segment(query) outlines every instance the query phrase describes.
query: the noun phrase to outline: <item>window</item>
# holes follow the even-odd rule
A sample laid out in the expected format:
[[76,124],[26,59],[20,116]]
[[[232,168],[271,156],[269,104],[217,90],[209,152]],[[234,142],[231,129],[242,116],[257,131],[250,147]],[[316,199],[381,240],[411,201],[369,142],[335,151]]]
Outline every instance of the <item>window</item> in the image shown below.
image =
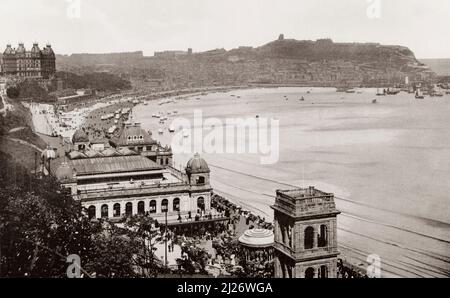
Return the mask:
[[314,268],[310,267],[306,269],[305,274],[305,278],[310,279],[314,278]]
[[132,204],[133,203],[129,202],[127,203],[126,204],[125,209],[125,213],[127,216],[131,216],[132,214]]
[[161,204],[161,208],[162,212],[168,212],[168,201],[167,199],[163,199]]
[[152,200],[151,202],[150,200],[150,213],[156,213],[157,209],[156,211],[156,207],[157,203],[156,200]]
[[205,184],[205,178],[202,176],[201,176],[197,178],[197,180],[196,184],[201,185]]
[[320,228],[318,236],[318,247],[325,247],[329,244],[328,243],[327,226],[325,225],[321,225]]
[[310,226],[306,228],[304,232],[304,248],[307,249],[312,249],[314,244],[313,245],[314,239],[314,228]]
[[322,265],[319,270],[319,278],[328,278],[328,273],[327,266],[323,265]]
[[114,204],[113,209],[113,216],[116,217],[120,217],[121,213],[121,207],[119,203],[115,203],[117,204]]
[[138,214],[140,215],[144,215],[145,213],[145,203],[143,201],[139,201],[138,204]]
[[102,204],[101,211],[101,217],[104,218],[108,218],[108,205],[104,204],[103,206]]
[[197,200],[197,206],[199,210],[200,208],[200,211],[205,211],[205,199],[203,197],[199,197]]
[[175,198],[173,201],[173,211],[179,212],[180,210],[180,200],[179,198]]
[[96,217],[96,207],[92,205],[90,207],[89,205],[88,212],[89,219],[92,219]]

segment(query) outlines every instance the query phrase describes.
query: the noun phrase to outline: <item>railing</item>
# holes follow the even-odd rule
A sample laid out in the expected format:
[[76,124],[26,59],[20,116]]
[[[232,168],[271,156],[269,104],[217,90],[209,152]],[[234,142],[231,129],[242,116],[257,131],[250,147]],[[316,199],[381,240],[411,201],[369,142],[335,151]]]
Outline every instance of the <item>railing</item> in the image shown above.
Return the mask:
[[189,188],[189,186],[183,183],[163,183],[150,186],[143,186],[137,183],[136,187],[107,188],[78,190],[77,195],[82,199],[92,198],[96,197],[113,196],[140,194],[159,192],[172,191],[187,191]]

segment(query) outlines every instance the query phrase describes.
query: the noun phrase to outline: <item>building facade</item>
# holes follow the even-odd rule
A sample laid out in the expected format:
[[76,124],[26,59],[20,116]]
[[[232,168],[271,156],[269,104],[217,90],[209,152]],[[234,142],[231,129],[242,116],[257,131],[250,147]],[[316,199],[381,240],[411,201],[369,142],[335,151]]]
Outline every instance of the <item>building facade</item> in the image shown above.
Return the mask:
[[159,220],[164,220],[167,213],[168,220],[174,222],[188,221],[197,217],[204,217],[211,214],[211,195],[212,189],[209,182],[210,171],[206,161],[197,155],[190,159],[184,172],[175,170],[169,165],[157,163],[141,153],[135,146],[136,141],[142,136],[142,140],[149,146],[154,145],[149,151],[158,150],[155,143],[153,143],[148,133],[134,126],[125,136],[126,141],[129,137],[134,141],[133,145],[112,147],[100,146],[97,142],[93,145],[87,135],[81,130],[75,133],[72,140],[73,148],[67,155],[68,160],[60,165],[54,173],[63,186],[71,190],[73,198],[80,201],[92,219],[118,219],[124,216],[137,215],[148,215]]
[[275,277],[280,278],[337,278],[337,257],[339,253],[337,247],[337,216],[340,212],[336,209],[333,194],[320,191],[313,187],[290,190],[277,190],[275,203],[272,207],[274,211],[274,219]]
[[29,50],[26,49],[23,43],[20,43],[17,49],[8,44],[1,58],[1,74],[7,76],[15,76],[23,78],[38,78],[49,79],[56,73],[56,59],[52,48],[49,44],[41,50],[38,44],[34,43],[32,48]]

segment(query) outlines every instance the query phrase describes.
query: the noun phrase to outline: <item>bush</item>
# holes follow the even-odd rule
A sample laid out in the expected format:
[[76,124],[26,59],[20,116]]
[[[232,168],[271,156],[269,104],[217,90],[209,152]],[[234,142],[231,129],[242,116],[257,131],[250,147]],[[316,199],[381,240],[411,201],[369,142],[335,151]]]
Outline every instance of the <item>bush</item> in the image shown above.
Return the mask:
[[6,92],[7,96],[12,99],[16,99],[18,98],[20,94],[20,90],[16,87],[9,87]]

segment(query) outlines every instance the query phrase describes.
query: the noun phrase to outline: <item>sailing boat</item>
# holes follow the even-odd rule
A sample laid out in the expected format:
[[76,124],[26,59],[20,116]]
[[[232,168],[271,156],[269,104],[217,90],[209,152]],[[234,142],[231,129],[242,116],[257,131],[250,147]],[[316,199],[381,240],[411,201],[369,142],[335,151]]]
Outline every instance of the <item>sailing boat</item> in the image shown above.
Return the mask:
[[377,91],[376,95],[379,96],[385,96],[386,95],[386,91],[384,88],[382,92],[381,93],[380,89],[377,89]]
[[424,96],[420,89],[417,89],[416,93],[415,94],[415,98],[418,99],[424,99]]

